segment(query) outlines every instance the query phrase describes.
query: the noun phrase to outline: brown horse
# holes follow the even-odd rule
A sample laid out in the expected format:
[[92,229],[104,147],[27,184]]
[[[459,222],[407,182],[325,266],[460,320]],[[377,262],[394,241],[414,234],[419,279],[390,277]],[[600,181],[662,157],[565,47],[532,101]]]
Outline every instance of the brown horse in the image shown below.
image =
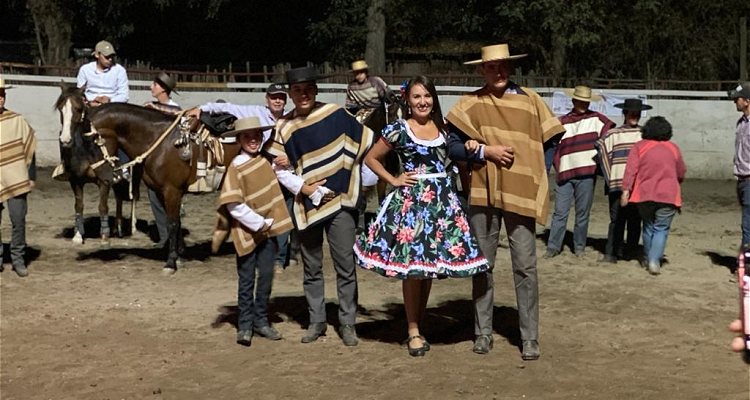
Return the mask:
[[[119,147],[132,160],[142,160],[134,167],[135,175],[142,174],[144,183],[157,193],[158,200],[164,205],[167,217],[169,243],[167,261],[164,267],[164,273],[173,273],[177,268],[180,256],[184,250],[184,242],[181,231],[180,208],[182,196],[187,192],[188,186],[196,181],[197,162],[199,155],[198,146],[192,143],[192,160],[184,161],[180,156],[180,149],[175,146],[175,142],[181,138],[180,125],[175,116],[168,115],[156,110],[135,105],[134,104],[106,104],[96,108],[90,114],[91,124],[105,141],[108,154],[114,155]],[[225,159],[231,159],[239,151],[239,146],[225,149]],[[206,157],[205,150],[202,157]]]
[[[96,183],[99,189],[99,213],[101,222],[100,229],[101,247],[108,247],[110,234],[108,210],[108,197],[111,185],[112,170],[110,165],[106,164],[97,165],[97,161],[102,160],[102,153],[92,137],[84,135],[91,130],[87,114],[89,109],[82,91],[74,86],[61,84],[62,92],[55,104],[54,108],[59,112],[62,128],[59,134],[61,158],[66,171],[69,175],[69,182],[75,196],[75,221],[73,243],[82,244],[85,236],[83,216],[84,203],[83,196],[83,188],[86,183]],[[122,203],[123,199],[122,190],[115,189],[116,205],[116,227],[115,232],[122,236]]]

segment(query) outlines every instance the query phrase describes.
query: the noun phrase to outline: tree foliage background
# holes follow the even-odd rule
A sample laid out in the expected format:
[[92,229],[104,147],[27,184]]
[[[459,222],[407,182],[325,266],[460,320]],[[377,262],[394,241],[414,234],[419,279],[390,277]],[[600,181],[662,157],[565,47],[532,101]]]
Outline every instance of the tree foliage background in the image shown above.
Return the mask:
[[[615,2],[604,0],[421,0],[323,0],[314,2],[231,0],[0,0],[0,30],[13,29],[17,32],[0,31],[0,37],[13,38],[33,43],[34,57],[46,64],[62,64],[71,60],[70,48],[82,44],[90,46],[103,37],[115,42],[119,52],[133,59],[150,60],[155,64],[172,67],[233,62],[274,63],[330,62],[340,66],[365,56],[380,40],[384,45],[383,59],[387,61],[417,53],[427,59],[476,57],[482,44],[510,43],[512,53],[530,53],[518,63],[527,72],[564,79],[597,77],[627,79],[736,80],[739,75],[741,54],[749,48],[740,49],[740,18],[750,16],[750,2],[742,0],[638,0]],[[384,28],[372,28],[373,12],[384,18]]]

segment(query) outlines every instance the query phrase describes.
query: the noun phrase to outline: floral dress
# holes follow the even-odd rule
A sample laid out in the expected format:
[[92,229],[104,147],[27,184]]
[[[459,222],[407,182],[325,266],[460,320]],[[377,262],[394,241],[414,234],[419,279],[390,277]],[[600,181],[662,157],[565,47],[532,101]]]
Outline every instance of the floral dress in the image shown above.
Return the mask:
[[396,187],[382,202],[378,216],[372,223],[356,240],[354,250],[359,266],[374,271],[384,276],[402,279],[409,278],[466,277],[489,270],[488,264],[480,249],[477,241],[470,231],[468,219],[462,208],[453,184],[453,178],[446,173],[447,147],[444,134],[433,140],[421,140],[414,135],[405,120],[397,120],[384,129],[382,138],[398,155],[405,171],[415,171],[417,182],[413,187]]

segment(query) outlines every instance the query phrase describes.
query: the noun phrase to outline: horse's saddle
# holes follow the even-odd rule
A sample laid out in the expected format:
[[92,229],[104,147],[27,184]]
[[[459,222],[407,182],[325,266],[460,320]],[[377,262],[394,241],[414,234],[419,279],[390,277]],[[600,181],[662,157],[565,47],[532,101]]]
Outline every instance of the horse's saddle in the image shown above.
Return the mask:
[[199,120],[213,136],[219,136],[223,133],[233,129],[233,125],[237,118],[233,115],[228,113],[223,113],[213,114],[206,112],[201,112],[200,115]]

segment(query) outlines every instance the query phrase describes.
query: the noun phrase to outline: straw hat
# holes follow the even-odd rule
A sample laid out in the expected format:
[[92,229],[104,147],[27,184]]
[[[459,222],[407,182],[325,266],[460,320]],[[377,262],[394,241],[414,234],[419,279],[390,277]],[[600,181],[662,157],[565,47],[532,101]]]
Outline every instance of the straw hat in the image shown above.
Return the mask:
[[585,102],[599,101],[601,98],[601,96],[593,93],[591,88],[584,86],[577,86],[573,89],[564,89],[564,93],[571,98]]
[[6,86],[6,84],[4,78],[0,77],[0,90],[10,89],[14,87],[12,86]]
[[354,61],[351,65],[351,68],[349,72],[356,72],[361,70],[365,70],[369,68],[367,62],[364,60],[356,60],[358,61]]
[[275,127],[273,125],[267,126],[262,126],[258,117],[247,117],[245,118],[237,119],[234,123],[234,130],[223,133],[221,136],[225,138],[228,137],[235,137],[239,134],[248,131],[252,130],[256,130],[264,131]]
[[467,62],[463,63],[466,65],[475,65],[497,60],[513,60],[525,57],[528,55],[526,54],[514,55],[510,55],[509,49],[507,44],[498,44],[496,45],[485,46],[481,48],[481,59]]

